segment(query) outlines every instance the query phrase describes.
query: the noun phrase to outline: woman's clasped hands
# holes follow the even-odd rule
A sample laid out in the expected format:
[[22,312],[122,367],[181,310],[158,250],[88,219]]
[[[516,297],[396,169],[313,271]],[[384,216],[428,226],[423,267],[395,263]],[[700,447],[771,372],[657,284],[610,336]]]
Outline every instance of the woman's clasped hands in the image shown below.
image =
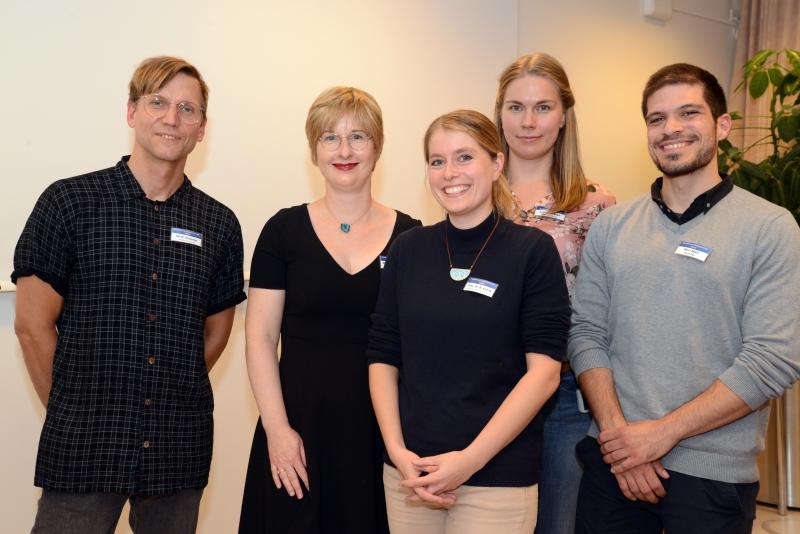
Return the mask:
[[403,477],[400,485],[410,489],[414,492],[406,498],[407,502],[424,502],[444,507],[454,506],[456,500],[455,490],[465,482],[482,467],[476,459],[466,450],[448,452],[438,455],[421,458],[412,452],[405,449],[396,457],[391,457]]

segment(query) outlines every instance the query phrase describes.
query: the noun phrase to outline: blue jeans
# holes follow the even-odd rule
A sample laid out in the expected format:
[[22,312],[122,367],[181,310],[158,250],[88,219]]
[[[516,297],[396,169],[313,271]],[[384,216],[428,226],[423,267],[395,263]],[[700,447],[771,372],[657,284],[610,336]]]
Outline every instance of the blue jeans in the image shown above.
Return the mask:
[[536,534],[574,534],[576,506],[582,471],[575,452],[575,445],[586,437],[592,415],[578,411],[577,394],[577,380],[572,372],[562,373],[559,388],[542,411],[545,420],[544,428],[541,477],[539,483],[539,493]]

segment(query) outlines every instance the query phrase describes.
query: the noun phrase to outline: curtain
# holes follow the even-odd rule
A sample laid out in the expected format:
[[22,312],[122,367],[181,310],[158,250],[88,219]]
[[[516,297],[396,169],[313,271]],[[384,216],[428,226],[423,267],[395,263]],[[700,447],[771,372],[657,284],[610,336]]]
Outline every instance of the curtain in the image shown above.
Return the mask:
[[[800,0],[741,0],[740,18],[728,109],[738,112],[745,117],[743,121],[735,121],[734,126],[769,126],[769,120],[765,117],[769,112],[769,99],[765,97],[753,101],[744,87],[737,91],[733,91],[742,80],[744,63],[758,51],[764,49],[781,50],[785,48],[800,49]],[[737,129],[731,133],[730,139],[733,144],[740,147],[751,144],[768,132],[760,130]],[[746,159],[753,161],[761,161],[769,152],[768,147],[757,147],[745,154]]]

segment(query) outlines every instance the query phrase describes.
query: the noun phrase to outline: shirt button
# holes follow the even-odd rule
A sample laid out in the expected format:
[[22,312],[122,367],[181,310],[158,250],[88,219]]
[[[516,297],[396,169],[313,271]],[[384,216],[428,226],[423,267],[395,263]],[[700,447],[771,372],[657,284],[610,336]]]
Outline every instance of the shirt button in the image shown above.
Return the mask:
[[155,364],[156,358],[153,356],[151,356],[147,358],[147,360],[148,364],[153,365]]
[[144,401],[144,405],[147,407],[151,406],[152,404],[152,400],[150,399],[145,399]]
[[156,281],[158,278],[158,274],[156,273],[152,273],[151,277],[153,281]]
[[154,211],[157,212],[159,211],[159,206],[160,205],[156,204],[154,206]]
[[143,449],[144,447],[146,449],[150,447],[150,442],[147,440],[146,439],[143,443]]
[[154,238],[152,242],[153,242],[154,245],[160,245],[160,239],[158,238]]
[[154,314],[148,314],[147,319],[150,321],[155,321],[156,319],[156,315]]

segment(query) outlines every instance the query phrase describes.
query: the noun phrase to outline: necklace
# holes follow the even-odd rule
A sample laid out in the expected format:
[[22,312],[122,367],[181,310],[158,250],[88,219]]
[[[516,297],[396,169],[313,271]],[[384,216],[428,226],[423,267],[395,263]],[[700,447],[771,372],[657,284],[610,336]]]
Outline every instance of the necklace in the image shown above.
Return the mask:
[[445,241],[448,258],[450,278],[455,281],[462,281],[468,277],[488,243],[492,237],[499,224],[501,217],[495,214],[495,223],[491,231],[481,247],[472,263],[468,269],[457,268],[453,267],[452,258],[449,246],[447,229],[448,223],[446,220],[444,225],[445,231]]
[[[353,225],[349,223],[340,222],[339,227],[340,231],[348,235]],[[366,211],[357,217],[352,223],[356,223],[366,216],[371,210],[372,206],[372,201]],[[327,201],[324,202],[326,209],[333,218],[336,219],[336,217],[333,213],[328,206]]]

